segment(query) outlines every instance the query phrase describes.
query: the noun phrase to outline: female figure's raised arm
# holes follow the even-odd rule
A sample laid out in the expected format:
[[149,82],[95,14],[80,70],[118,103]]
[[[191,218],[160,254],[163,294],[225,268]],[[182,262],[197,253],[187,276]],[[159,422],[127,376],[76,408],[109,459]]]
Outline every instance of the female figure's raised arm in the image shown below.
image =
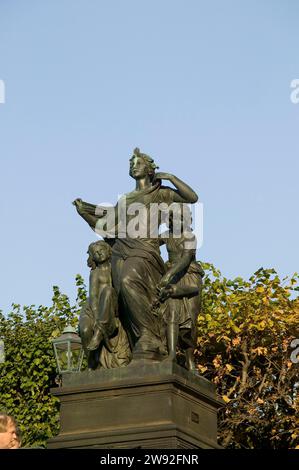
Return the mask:
[[171,182],[175,186],[176,190],[174,190],[175,194],[174,195],[174,202],[183,203],[196,203],[198,200],[198,196],[193,189],[184,182],[174,175],[167,173],[160,172],[155,174],[155,181],[160,180],[167,180]]

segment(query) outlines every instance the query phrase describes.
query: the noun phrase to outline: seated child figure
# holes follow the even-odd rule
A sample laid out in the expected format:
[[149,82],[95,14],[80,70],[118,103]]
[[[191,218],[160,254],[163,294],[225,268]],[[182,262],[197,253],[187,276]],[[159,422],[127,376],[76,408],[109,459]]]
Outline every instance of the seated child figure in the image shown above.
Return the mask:
[[112,284],[111,267],[111,248],[109,244],[102,240],[89,244],[88,253],[89,256],[87,264],[91,268],[89,280],[89,297],[83,307],[80,315],[79,324],[79,330],[84,350],[88,358],[88,368],[95,369],[99,364],[106,368],[117,367],[128,364],[130,360],[130,350],[127,336],[118,317],[118,301],[117,296]]

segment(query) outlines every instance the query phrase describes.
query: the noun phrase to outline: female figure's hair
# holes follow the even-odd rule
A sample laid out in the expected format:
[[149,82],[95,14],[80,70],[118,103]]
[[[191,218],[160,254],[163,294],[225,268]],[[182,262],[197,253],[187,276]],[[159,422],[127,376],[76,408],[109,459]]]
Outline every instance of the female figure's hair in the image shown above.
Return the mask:
[[147,166],[149,170],[149,175],[152,181],[153,179],[155,174],[155,170],[159,168],[156,164],[153,158],[148,155],[144,153],[141,153],[139,148],[135,148],[133,152],[133,156],[131,157],[130,162],[134,157],[138,157],[143,159]]

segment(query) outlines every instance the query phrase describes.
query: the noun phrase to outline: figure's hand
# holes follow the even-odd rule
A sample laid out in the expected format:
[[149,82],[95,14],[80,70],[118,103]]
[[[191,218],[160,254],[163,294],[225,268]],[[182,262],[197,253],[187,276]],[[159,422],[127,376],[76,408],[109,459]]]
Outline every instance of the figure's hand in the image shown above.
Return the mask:
[[163,276],[160,281],[157,288],[160,290],[160,289],[164,288],[170,284],[171,280],[171,276],[170,276],[167,274]]
[[159,173],[155,173],[155,179],[154,177],[155,182],[165,180],[170,180],[170,182],[173,176],[169,173],[161,172],[157,172]]
[[107,209],[102,208],[104,207],[96,206],[95,213],[96,216],[100,218],[104,217],[107,213]]
[[173,295],[174,291],[174,286],[170,285],[168,285],[160,290],[159,297],[160,302],[164,302]]
[[76,208],[79,213],[82,211],[83,207],[83,202],[81,198],[76,198],[72,203]]

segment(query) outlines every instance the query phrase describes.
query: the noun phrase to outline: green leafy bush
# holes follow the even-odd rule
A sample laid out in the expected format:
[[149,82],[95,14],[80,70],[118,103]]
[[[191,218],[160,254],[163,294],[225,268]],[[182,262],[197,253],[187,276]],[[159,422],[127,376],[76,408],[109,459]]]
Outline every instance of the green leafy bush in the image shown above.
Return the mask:
[[[229,280],[210,264],[203,264],[206,274],[204,279],[203,306],[198,318],[198,347],[196,351],[196,360],[199,373],[215,383],[218,393],[227,404],[219,414],[219,443],[228,448],[299,448],[299,389],[298,366],[290,360],[290,342],[299,336],[299,301],[293,294],[298,288],[298,276],[294,275],[291,279],[280,280],[273,269],[260,269],[247,282],[241,278]],[[71,306],[68,297],[60,292],[59,287],[54,287],[53,303],[51,307],[25,307],[21,309],[20,305],[14,305],[11,313],[6,317],[0,312],[0,335],[5,341],[6,360],[0,367],[0,408],[14,415],[20,426],[23,436],[23,445],[28,447],[46,445],[47,439],[57,434],[59,429],[59,401],[50,394],[50,388],[54,386],[56,377],[55,362],[51,340],[61,333],[66,324],[77,325],[80,307],[86,299],[86,289],[82,278],[78,274],[76,278],[77,298],[75,305]]]
[[19,424],[22,434],[22,446],[27,447],[45,445],[48,438],[58,433],[59,427],[59,400],[50,393],[50,388],[55,386],[56,372],[55,360],[51,340],[55,337],[60,335],[66,324],[77,325],[80,306],[86,299],[86,291],[82,277],[78,275],[76,281],[78,291],[76,304],[71,306],[68,297],[60,292],[58,286],[53,288],[53,302],[52,307],[36,306],[25,307],[21,309],[20,305],[14,304],[11,312],[6,317],[0,311],[0,334],[5,344],[5,362],[0,365],[0,410],[5,411],[14,416]]

